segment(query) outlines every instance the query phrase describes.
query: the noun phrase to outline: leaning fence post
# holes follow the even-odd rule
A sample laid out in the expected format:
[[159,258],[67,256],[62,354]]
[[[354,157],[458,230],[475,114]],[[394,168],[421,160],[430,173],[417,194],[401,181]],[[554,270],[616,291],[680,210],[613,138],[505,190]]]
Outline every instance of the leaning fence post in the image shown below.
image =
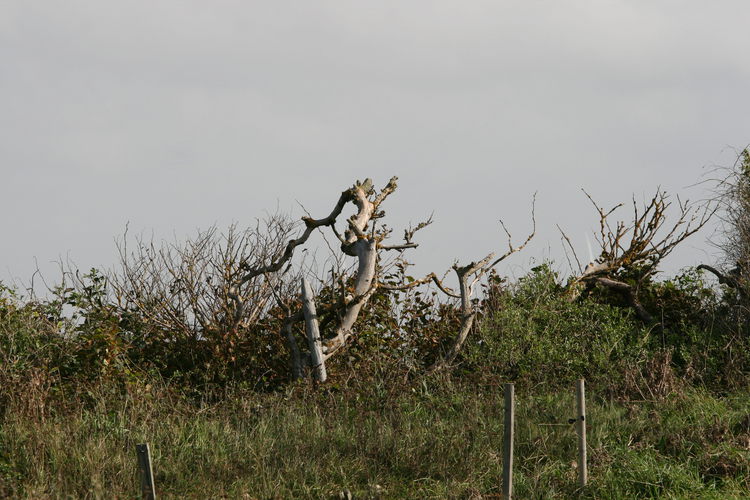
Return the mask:
[[141,495],[144,500],[155,500],[156,498],[151,461],[150,449],[148,443],[137,444],[136,447],[141,490]]
[[503,498],[508,499],[512,499],[512,493],[513,449],[515,413],[514,408],[514,384],[509,383],[504,385],[504,427],[503,450]]
[[579,487],[585,487],[587,483],[587,454],[586,431],[586,415],[585,392],[585,379],[578,379],[576,386],[577,408],[577,415],[576,422],[578,437],[579,454],[578,458],[579,474]]

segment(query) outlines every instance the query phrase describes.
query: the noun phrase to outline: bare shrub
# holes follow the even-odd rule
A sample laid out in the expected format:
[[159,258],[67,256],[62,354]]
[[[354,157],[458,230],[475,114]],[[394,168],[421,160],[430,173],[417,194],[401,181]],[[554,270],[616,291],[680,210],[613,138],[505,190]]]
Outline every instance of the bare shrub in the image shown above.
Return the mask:
[[[286,216],[274,215],[248,229],[239,229],[235,223],[222,233],[214,226],[183,243],[157,243],[136,237],[134,246],[126,233],[118,246],[120,259],[119,268],[109,274],[109,284],[122,317],[133,317],[132,333],[147,344],[168,342],[176,351],[182,348],[200,351],[204,356],[192,356],[197,362],[210,353],[214,367],[236,362],[240,344],[259,344],[276,339],[277,333],[263,329],[268,313],[276,305],[275,296],[290,294],[287,283],[289,267],[279,272],[260,273],[248,279],[246,270],[264,266],[267,262],[277,260],[284,252],[287,241],[298,225]],[[263,339],[258,338],[258,331],[267,333]]]
[[716,170],[724,175],[714,180],[716,187],[715,201],[719,203],[719,217],[721,224],[720,232],[722,240],[716,245],[723,251],[723,259],[719,264],[718,269],[706,264],[702,264],[697,268],[709,271],[717,277],[719,282],[735,290],[742,300],[742,305],[747,306],[747,300],[750,290],[750,152],[747,148],[740,152],[734,165],[730,168]]

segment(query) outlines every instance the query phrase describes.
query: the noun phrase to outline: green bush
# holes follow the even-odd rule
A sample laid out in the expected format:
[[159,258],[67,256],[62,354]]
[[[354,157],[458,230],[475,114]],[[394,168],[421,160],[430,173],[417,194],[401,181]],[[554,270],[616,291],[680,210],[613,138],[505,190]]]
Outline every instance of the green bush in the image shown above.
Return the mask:
[[658,320],[658,324],[653,327],[644,344],[648,351],[667,350],[673,352],[673,363],[683,377],[696,379],[702,383],[716,387],[745,385],[750,374],[750,345],[743,319],[744,314],[729,300],[725,290],[708,285],[701,274],[691,267],[673,277],[662,281],[645,283],[641,294],[644,306],[648,308]]
[[535,268],[515,284],[508,287],[493,301],[495,309],[487,312],[466,348],[464,370],[496,373],[513,379],[534,382],[566,383],[578,377],[594,378],[611,376],[615,362],[630,356],[644,332],[626,310],[585,299],[571,303],[550,266],[546,264]]

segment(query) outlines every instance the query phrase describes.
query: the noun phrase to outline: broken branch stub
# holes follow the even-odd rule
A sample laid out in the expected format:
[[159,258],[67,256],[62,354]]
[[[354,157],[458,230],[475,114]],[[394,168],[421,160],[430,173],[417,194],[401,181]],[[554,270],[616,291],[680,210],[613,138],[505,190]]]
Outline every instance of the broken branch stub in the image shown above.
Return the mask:
[[310,351],[311,366],[313,371],[314,378],[319,382],[325,382],[327,377],[322,350],[322,346],[315,303],[311,287],[307,279],[303,277],[301,281],[301,293],[306,334]]

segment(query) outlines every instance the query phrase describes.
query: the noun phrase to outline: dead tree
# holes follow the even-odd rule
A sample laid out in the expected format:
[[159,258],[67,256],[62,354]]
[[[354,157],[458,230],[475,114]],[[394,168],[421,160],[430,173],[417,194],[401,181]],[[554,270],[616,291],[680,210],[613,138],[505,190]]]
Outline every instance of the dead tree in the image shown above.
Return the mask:
[[[339,243],[343,254],[357,259],[356,270],[348,281],[339,276],[341,300],[322,309],[316,306],[309,285],[302,281],[304,307],[293,312],[291,307],[285,305],[287,313],[282,330],[289,342],[294,376],[301,374],[305,365],[312,368],[315,379],[322,382],[326,378],[325,362],[343,347],[356,332],[355,325],[362,309],[378,289],[393,291],[405,290],[433,282],[445,295],[460,300],[461,322],[459,330],[446,355],[430,369],[437,370],[450,365],[458,355],[474,323],[477,313],[472,297],[475,287],[488,272],[511,255],[523,249],[535,235],[535,218],[532,204],[533,230],[523,243],[517,246],[512,246],[511,237],[501,220],[501,225],[508,237],[508,250],[498,258],[493,252],[481,260],[464,266],[454,265],[453,269],[458,279],[458,293],[447,287],[435,273],[401,286],[391,285],[378,281],[382,252],[396,251],[401,257],[405,251],[419,246],[413,240],[415,233],[432,223],[430,219],[404,231],[403,243],[385,244],[391,232],[386,226],[376,227],[376,221],[386,215],[380,206],[397,187],[397,178],[393,177],[380,192],[374,191],[371,179],[356,183],[342,193],[330,214],[323,219],[303,218],[306,228],[301,236],[289,241],[284,252],[274,261],[264,266],[248,270],[245,279],[251,279],[262,274],[278,271],[291,259],[295,248],[305,243],[314,230],[328,226]],[[293,333],[293,324],[305,322],[310,354],[306,358],[301,355]],[[356,206],[356,212],[346,220],[346,229],[341,233],[335,225],[348,202]],[[321,313],[337,319],[325,329],[316,319]]]
[[[377,289],[377,268],[379,253],[383,251],[413,249],[418,245],[410,240],[415,231],[407,232],[407,237],[403,244],[387,245],[383,243],[391,231],[383,227],[377,228],[376,221],[386,215],[379,207],[397,187],[397,177],[393,177],[382,190],[376,192],[369,178],[342,192],[331,213],[326,217],[319,219],[304,217],[305,230],[299,237],[288,242],[283,252],[270,262],[261,266],[246,266],[246,273],[239,282],[243,283],[257,277],[278,272],[291,260],[297,247],[304,244],[316,229],[328,227],[339,242],[343,254],[357,259],[356,270],[352,278],[353,286],[346,288],[345,279],[340,279],[343,289],[341,303],[330,306],[335,314],[337,321],[327,332],[320,333],[315,303],[309,286],[304,279],[302,283],[304,307],[293,312],[286,304],[287,315],[282,330],[289,343],[292,356],[293,376],[300,376],[304,365],[313,367],[316,380],[325,381],[325,361],[341,349],[355,333],[354,326],[361,311]],[[293,333],[293,325],[305,320],[311,353],[306,359],[302,358]],[[356,212],[345,221],[346,227],[342,234],[335,225],[345,206],[350,203],[356,207]]]
[[[600,248],[600,256],[583,268],[567,235],[560,229],[565,244],[571,251],[578,265],[578,273],[569,281],[568,288],[570,300],[576,300],[584,291],[600,286],[620,294],[640,319],[646,323],[654,323],[654,317],[639,301],[639,289],[644,282],[656,272],[661,261],[675,249],[677,245],[702,228],[708,221],[713,213],[708,206],[696,206],[677,197],[677,219],[668,224],[667,211],[672,205],[668,195],[663,190],[658,190],[651,200],[640,207],[633,197],[633,214],[631,222],[617,221],[613,226],[610,222],[610,216],[623,205],[621,203],[607,211],[596,203],[590,195],[584,192],[599,213],[599,229],[596,240]],[[626,272],[635,277],[634,283],[628,283],[622,277]]]
[[532,207],[532,215],[533,229],[522,244],[514,247],[512,243],[511,235],[506,231],[508,238],[508,251],[496,258],[495,252],[491,253],[481,260],[464,266],[454,265],[452,268],[456,274],[459,284],[459,292],[458,296],[441,287],[442,291],[450,296],[460,298],[461,310],[461,326],[447,353],[431,367],[429,371],[436,371],[444,369],[452,364],[461,350],[471,330],[478,311],[474,305],[472,299],[474,288],[488,272],[511,255],[522,250],[535,235],[535,224],[534,211]]
[[435,284],[440,291],[449,297],[460,300],[461,321],[459,330],[444,356],[435,362],[427,371],[434,372],[447,368],[453,363],[460,352],[474,324],[478,311],[472,299],[475,287],[486,274],[511,255],[521,251],[531,240],[535,236],[536,226],[534,204],[532,203],[531,215],[532,219],[532,230],[523,243],[516,246],[512,245],[512,238],[505,225],[500,221],[501,226],[508,238],[508,250],[498,257],[494,251],[482,259],[462,266],[456,263],[452,267],[458,281],[458,293],[447,287],[435,273],[431,273],[421,279],[399,286],[381,286],[389,290],[405,290],[429,283]]

